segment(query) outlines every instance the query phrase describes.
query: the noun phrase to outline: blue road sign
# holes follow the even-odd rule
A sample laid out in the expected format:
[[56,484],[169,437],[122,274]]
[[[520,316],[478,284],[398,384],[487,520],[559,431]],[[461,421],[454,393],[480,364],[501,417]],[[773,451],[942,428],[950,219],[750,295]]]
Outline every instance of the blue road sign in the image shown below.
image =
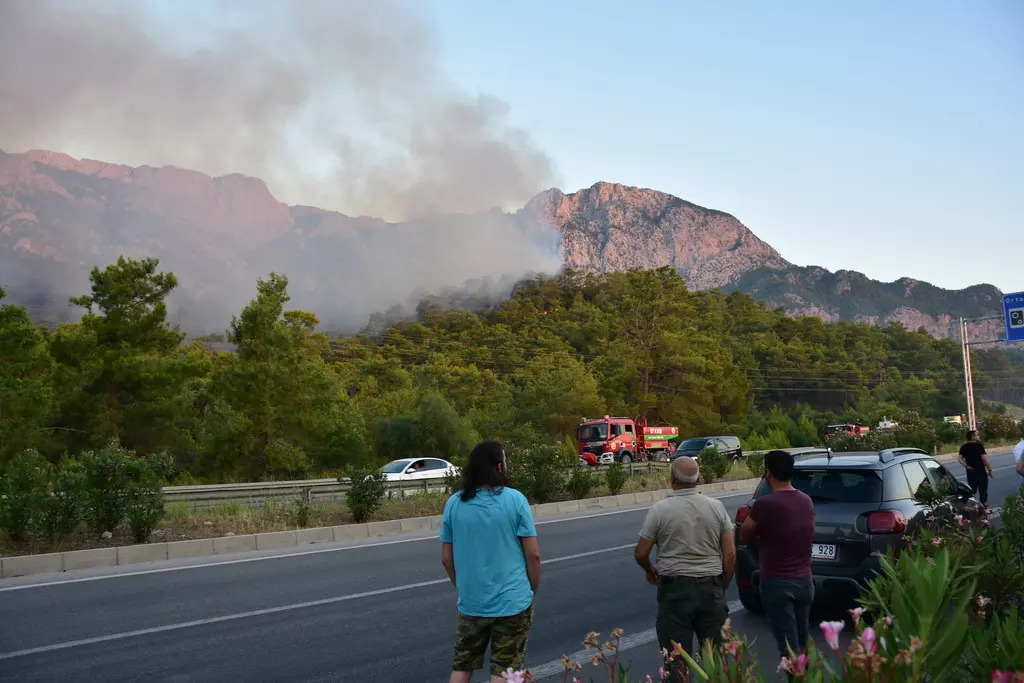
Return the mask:
[[1009,294],[1005,294],[1003,299],[1007,341],[1024,341],[1024,292]]

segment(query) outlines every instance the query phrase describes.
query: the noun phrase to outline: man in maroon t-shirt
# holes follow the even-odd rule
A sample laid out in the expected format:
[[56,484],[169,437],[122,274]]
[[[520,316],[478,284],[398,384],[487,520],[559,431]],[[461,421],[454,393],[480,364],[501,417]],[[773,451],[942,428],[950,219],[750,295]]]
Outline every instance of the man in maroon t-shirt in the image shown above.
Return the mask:
[[785,451],[772,451],[765,455],[765,479],[773,492],[756,500],[740,531],[741,541],[757,541],[760,565],[760,590],[763,606],[781,656],[788,657],[789,648],[798,653],[805,649],[808,640],[810,610],[814,597],[814,587],[811,571],[811,553],[815,524],[814,506],[811,498],[790,484],[794,466],[793,456]]

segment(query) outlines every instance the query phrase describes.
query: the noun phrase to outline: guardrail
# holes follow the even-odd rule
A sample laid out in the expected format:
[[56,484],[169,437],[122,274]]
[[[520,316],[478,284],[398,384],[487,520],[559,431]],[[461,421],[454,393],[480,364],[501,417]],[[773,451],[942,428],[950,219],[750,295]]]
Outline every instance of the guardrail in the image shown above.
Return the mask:
[[[199,508],[205,508],[225,504],[242,504],[258,507],[270,502],[290,502],[308,494],[311,503],[319,503],[343,500],[351,485],[334,478],[265,482],[214,484],[163,487],[165,502],[180,502],[189,503]],[[445,479],[440,478],[422,480],[385,482],[389,498],[402,498],[429,492],[442,492],[447,490]],[[663,462],[629,464],[630,475],[638,476],[666,470],[670,464]],[[591,469],[604,472],[608,466],[598,466]]]

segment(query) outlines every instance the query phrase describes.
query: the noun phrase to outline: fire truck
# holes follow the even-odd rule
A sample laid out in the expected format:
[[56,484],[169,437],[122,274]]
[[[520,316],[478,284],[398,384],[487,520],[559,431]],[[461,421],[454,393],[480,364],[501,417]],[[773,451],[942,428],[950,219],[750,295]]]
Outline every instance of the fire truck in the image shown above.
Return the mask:
[[679,437],[679,428],[672,426],[649,426],[644,416],[635,420],[627,417],[615,417],[606,415],[597,419],[582,419],[576,430],[576,437],[581,461],[591,465],[619,462],[626,464],[637,462],[660,460],[667,461],[674,447],[673,441]]
[[828,425],[826,428],[826,439],[830,439],[842,436],[846,436],[865,437],[870,430],[869,427],[858,424],[840,424]]

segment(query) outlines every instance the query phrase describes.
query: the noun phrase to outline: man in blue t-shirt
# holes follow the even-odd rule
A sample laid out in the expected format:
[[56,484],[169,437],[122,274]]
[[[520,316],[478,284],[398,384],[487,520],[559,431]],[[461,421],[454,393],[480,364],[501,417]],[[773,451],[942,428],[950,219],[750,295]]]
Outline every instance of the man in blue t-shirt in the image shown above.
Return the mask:
[[446,502],[441,531],[442,563],[458,594],[458,622],[453,670],[449,683],[470,683],[473,670],[482,669],[487,648],[491,646],[490,669],[492,683],[502,681],[501,674],[509,669],[521,670],[524,665],[526,647],[533,614],[533,599],[540,580],[540,556],[535,527],[528,501],[522,493],[507,486],[506,462],[503,448],[497,441],[485,441],[475,447],[463,472],[463,488]]

